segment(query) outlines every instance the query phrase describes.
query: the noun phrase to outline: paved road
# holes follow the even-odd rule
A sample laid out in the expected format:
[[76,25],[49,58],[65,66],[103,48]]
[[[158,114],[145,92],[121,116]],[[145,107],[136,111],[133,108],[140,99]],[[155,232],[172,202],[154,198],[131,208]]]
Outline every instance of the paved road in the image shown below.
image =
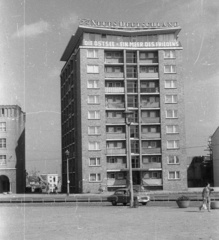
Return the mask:
[[108,203],[104,202],[100,206],[95,203],[53,203],[35,204],[31,203],[13,204],[6,204],[0,205],[0,239],[5,240],[37,240],[41,239],[54,240],[125,240],[133,239],[151,240],[215,240],[219,239],[219,210],[212,210],[210,213],[206,211],[198,211],[199,202],[192,202],[191,208],[181,209],[177,207],[175,202],[166,202],[162,203],[156,202],[151,202],[146,206],[140,206],[137,208],[130,208],[127,206],[112,206]]

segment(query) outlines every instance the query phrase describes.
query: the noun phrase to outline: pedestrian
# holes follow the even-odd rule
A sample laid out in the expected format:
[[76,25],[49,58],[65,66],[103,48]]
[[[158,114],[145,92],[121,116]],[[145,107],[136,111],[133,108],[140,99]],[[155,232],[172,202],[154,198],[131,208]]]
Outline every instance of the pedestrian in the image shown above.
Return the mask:
[[50,194],[50,184],[48,182],[47,186],[46,191],[47,189],[47,194]]
[[208,183],[206,187],[203,189],[202,193],[202,197],[203,201],[202,204],[199,208],[200,212],[202,209],[206,209],[206,206],[209,212],[210,212],[210,208],[211,200],[210,196],[212,191],[214,191],[214,189],[210,188],[210,184]]
[[57,185],[53,186],[55,187],[55,193],[58,194],[58,189]]

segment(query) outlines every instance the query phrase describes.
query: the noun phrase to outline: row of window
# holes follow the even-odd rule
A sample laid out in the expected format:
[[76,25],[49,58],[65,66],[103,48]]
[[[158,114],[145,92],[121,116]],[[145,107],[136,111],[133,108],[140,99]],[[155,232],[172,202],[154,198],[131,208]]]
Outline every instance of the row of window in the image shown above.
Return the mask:
[[[107,103],[113,102],[118,103],[124,103],[124,99],[123,96],[110,96],[106,98]],[[159,97],[154,97],[152,96],[148,97],[142,96],[141,99],[141,103],[146,103],[151,102],[149,103],[159,102]],[[176,94],[170,94],[165,96],[165,103],[177,103],[178,99]],[[89,95],[88,98],[88,103],[91,104],[100,104],[100,96],[98,95]],[[134,99],[135,101],[136,96],[128,96],[128,103],[131,103]],[[137,100],[136,98],[136,100],[135,103]]]
[[[143,156],[142,158],[142,162],[143,164],[154,163],[161,163],[161,156]],[[124,157],[114,156],[112,156],[107,158],[107,163],[113,164],[117,163],[126,164],[126,158]],[[101,162],[100,157],[91,157],[93,158],[89,158],[89,166],[101,166]],[[174,155],[171,155],[167,156],[167,163],[170,164],[179,164],[179,160],[178,156]]]
[[[157,58],[158,57],[157,52],[140,52],[139,55],[139,59],[142,60]],[[123,57],[123,53],[121,52],[114,52],[110,51],[112,52],[107,52],[105,53],[105,57],[108,59],[119,59]],[[98,58],[98,50],[96,49],[87,49],[87,58]],[[164,50],[164,58],[176,58],[176,54],[174,50]],[[127,60],[129,60],[131,57],[132,59],[136,58],[136,52],[127,52],[126,55]]]
[[[87,84],[87,88],[100,88],[100,81],[98,80],[88,80]],[[175,80],[165,80],[165,88],[176,88],[177,86],[176,87],[177,81]],[[121,83],[117,83],[113,82],[111,83],[106,83],[106,87],[122,87],[122,84]],[[143,83],[144,84],[143,82],[141,85],[141,88],[147,87],[151,88],[155,87],[150,85],[150,87],[146,82],[144,87]]]
[[[113,134],[120,133],[125,133],[125,129],[124,126],[107,126],[106,128],[106,132],[109,133],[115,133]],[[142,126],[142,133],[159,133],[160,131],[160,126]],[[101,133],[100,128],[100,126],[89,126],[88,129],[88,134],[91,135],[98,135]],[[177,125],[167,125],[166,128],[166,133],[171,134],[175,133],[179,133],[179,126]],[[136,132],[138,132],[138,127],[139,126],[135,126],[136,127]],[[132,127],[134,127],[133,125]]]
[[[161,179],[162,177],[162,173],[160,172],[146,172],[143,178],[146,179]],[[179,180],[180,178],[180,171],[169,171],[168,174],[168,180]],[[101,174],[99,173],[91,173],[89,176],[89,182],[101,182]],[[117,179],[122,180],[120,179],[125,179],[125,175],[122,173],[116,173],[118,174],[112,173],[108,173],[107,175],[107,179]]]
[[[123,73],[123,67],[113,66],[109,66],[105,67],[105,73]],[[158,73],[158,67],[152,67],[140,66],[139,72],[142,73]],[[87,73],[98,74],[99,72],[99,65],[87,65]],[[131,66],[127,67],[127,77],[136,77],[137,69],[136,67],[129,67]],[[164,68],[164,73],[176,73],[176,65],[165,65]]]
[[[91,110],[89,111],[88,112],[88,119],[90,120],[94,119],[95,120],[100,119],[100,111],[98,110]],[[166,118],[178,118],[178,110],[173,109],[170,109],[166,110]],[[122,112],[108,112],[107,115],[107,117],[114,118],[122,118],[123,115]],[[155,110],[154,112],[154,117],[157,117]],[[145,112],[146,116],[142,115],[142,117],[147,117],[147,112],[146,114]],[[150,117],[152,117],[151,115]]]
[[[122,141],[113,141],[107,142],[107,149],[125,149],[125,142],[121,140]],[[153,149],[160,148],[160,142],[154,141],[146,141],[148,142],[143,141],[142,144],[142,148],[145,149]],[[89,141],[88,146],[88,150],[91,151],[97,151],[101,150],[100,147],[100,142],[98,141]],[[167,140],[166,145],[168,150],[169,149],[179,149],[179,140]],[[136,142],[132,142],[137,144],[139,144]],[[134,146],[137,147],[139,146]]]

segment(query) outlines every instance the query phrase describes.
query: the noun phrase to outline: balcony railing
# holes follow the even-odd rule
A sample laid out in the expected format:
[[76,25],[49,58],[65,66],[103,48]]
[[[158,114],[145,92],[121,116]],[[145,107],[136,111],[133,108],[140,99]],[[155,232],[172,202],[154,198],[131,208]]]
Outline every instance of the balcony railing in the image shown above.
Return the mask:
[[108,155],[122,154],[126,154],[126,148],[107,148],[106,151]]
[[143,88],[141,87],[140,89],[141,93],[158,93],[159,92],[159,88],[158,87],[152,88]]
[[159,108],[160,105],[159,102],[146,102],[148,103],[141,102],[141,107],[144,108]]
[[162,186],[162,179],[142,179],[142,184],[145,186]]
[[124,62],[123,57],[119,58],[105,58],[105,63],[123,63]]
[[158,63],[158,58],[149,58],[147,59],[139,59],[139,62],[142,63],[150,63],[148,64],[153,63]]
[[105,92],[108,93],[124,93],[124,87],[105,87]]
[[119,123],[117,124],[121,123],[124,123],[125,122],[125,118],[108,118],[110,117],[106,118],[106,122],[109,123]]
[[142,154],[150,154],[161,153],[161,148],[142,148]]
[[142,78],[158,78],[158,73],[139,73],[139,77]]
[[124,108],[125,107],[125,103],[110,103],[106,102],[106,107],[109,108]]
[[159,123],[160,122],[160,118],[158,117],[153,117],[155,118],[149,117],[142,117],[141,119],[142,123]]
[[159,133],[142,133],[141,136],[142,139],[147,139],[160,138],[161,136],[161,134]]
[[160,163],[153,162],[151,163],[143,163],[143,168],[148,170],[149,169],[153,169],[151,168],[156,169],[157,168],[158,169],[162,168],[162,164]]
[[110,170],[127,169],[125,168],[127,168],[127,164],[119,163],[107,163],[107,169]]
[[123,72],[115,73],[114,72],[110,73],[105,72],[105,78],[123,78],[124,77],[124,73]]
[[125,139],[125,133],[107,133],[106,136],[107,139]]
[[126,185],[126,179],[121,179],[121,180],[113,178],[111,179],[107,179],[107,184],[108,188],[110,186],[116,186],[125,187]]

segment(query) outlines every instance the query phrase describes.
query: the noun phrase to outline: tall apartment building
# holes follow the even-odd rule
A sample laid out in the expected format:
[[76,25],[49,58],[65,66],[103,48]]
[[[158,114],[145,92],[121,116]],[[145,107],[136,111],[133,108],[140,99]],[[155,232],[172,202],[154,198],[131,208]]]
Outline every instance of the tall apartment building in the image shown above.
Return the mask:
[[4,192],[21,193],[25,193],[25,182],[26,178],[25,173],[25,114],[18,105],[0,105],[0,193]]
[[[68,157],[69,164],[70,192],[97,192],[100,185],[109,191],[127,186],[129,165],[128,150],[129,140],[131,147],[131,160],[133,176],[133,184],[141,186],[147,189],[182,190],[187,189],[187,170],[185,145],[184,110],[184,100],[182,70],[182,48],[177,36],[181,29],[177,24],[132,24],[89,21],[82,21],[75,34],[71,38],[61,58],[65,63],[61,73],[61,106],[62,128],[62,171],[63,191],[66,191],[67,167],[66,149],[71,153]],[[130,139],[126,138],[128,127],[125,122],[124,111],[133,111],[133,116],[130,131]]]

